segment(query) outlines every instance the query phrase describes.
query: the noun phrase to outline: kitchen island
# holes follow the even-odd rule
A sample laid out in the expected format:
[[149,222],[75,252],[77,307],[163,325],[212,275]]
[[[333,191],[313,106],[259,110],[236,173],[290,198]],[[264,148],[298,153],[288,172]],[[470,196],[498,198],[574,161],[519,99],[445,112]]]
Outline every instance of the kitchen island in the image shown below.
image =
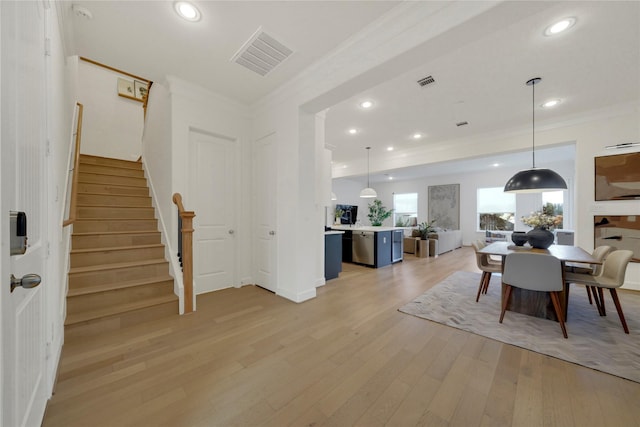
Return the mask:
[[342,239],[342,261],[359,264],[376,268],[382,267],[403,260],[403,229],[395,227],[386,227],[364,226],[358,227],[347,225],[335,225],[330,228],[344,232]]

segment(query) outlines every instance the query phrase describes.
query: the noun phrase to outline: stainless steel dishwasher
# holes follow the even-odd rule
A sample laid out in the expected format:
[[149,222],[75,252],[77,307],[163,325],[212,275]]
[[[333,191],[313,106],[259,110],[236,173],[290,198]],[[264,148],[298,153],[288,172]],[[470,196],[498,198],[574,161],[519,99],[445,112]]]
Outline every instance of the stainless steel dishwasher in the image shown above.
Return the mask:
[[374,247],[375,237],[375,233],[370,231],[355,231],[354,229],[352,236],[352,254],[353,262],[372,266],[374,266],[375,260],[375,252]]

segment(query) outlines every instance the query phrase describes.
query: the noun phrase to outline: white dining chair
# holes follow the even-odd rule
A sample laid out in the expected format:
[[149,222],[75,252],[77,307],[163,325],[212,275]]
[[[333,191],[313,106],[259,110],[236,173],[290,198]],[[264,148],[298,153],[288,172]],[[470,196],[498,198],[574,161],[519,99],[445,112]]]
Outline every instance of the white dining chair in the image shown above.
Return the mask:
[[608,255],[603,264],[601,273],[596,276],[582,275],[579,277],[574,273],[566,273],[565,280],[571,283],[578,283],[591,287],[595,296],[597,291],[596,305],[601,316],[606,316],[603,289],[605,288],[609,289],[625,333],[629,334],[629,330],[625,319],[616,289],[623,285],[628,264],[633,256],[633,252],[629,250],[615,250]]
[[[602,264],[591,264],[593,265],[578,263],[565,263],[565,271],[572,276],[574,281],[584,279],[589,280],[589,276],[596,276],[601,274],[602,268]],[[597,260],[601,263],[605,260],[608,254],[612,251],[612,247],[604,245],[596,247],[592,253],[593,258]],[[592,297],[591,286],[585,286],[588,296],[589,304],[593,304]],[[593,297],[596,301],[597,307],[599,303],[597,294],[594,294]],[[585,279],[582,275],[588,275]]]
[[497,263],[490,260],[488,255],[479,253],[480,247],[478,242],[472,242],[472,246],[474,247],[476,258],[477,266],[482,272],[482,274],[477,294],[476,301],[477,303],[479,300],[480,294],[486,294],[488,290],[488,286],[491,278],[492,273],[501,273],[502,268],[501,263]]
[[568,338],[564,320],[564,313],[560,304],[559,296],[558,292],[562,291],[564,286],[562,265],[559,259],[550,255],[534,253],[523,253],[518,252],[511,253],[506,256],[502,280],[506,287],[503,302],[499,323],[503,322],[504,317],[509,301],[511,295],[512,287],[549,293],[552,301],[555,312],[561,327],[564,338]]

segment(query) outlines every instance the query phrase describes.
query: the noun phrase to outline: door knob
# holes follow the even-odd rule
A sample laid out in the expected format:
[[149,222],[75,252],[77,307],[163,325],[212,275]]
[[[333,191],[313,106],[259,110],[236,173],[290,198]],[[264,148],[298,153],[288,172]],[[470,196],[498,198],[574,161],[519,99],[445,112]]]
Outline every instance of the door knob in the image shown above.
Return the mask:
[[275,236],[275,231],[271,230],[273,231],[269,231],[269,235],[273,236],[274,234]]
[[21,286],[26,289],[33,288],[37,286],[41,283],[41,277],[36,274],[28,274],[20,278],[16,278],[12,273],[11,278],[11,293],[16,287]]
[[232,229],[228,230],[228,234],[232,235],[233,233],[234,235],[234,231],[235,230]]

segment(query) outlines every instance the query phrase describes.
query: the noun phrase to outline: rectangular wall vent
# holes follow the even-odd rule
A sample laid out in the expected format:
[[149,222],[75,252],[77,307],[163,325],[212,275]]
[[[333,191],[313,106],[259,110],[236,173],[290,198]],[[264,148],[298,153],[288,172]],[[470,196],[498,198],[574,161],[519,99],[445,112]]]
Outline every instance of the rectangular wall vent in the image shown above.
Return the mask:
[[429,84],[435,83],[435,81],[433,77],[431,76],[427,76],[417,81],[418,84],[422,87],[423,87]]
[[291,55],[293,51],[277,40],[273,37],[265,33],[261,28],[259,28],[231,59],[231,61],[243,66],[263,76],[267,74]]
[[458,122],[457,121],[456,126],[461,127],[459,126],[464,126],[470,124],[466,121],[460,121],[462,122]]

